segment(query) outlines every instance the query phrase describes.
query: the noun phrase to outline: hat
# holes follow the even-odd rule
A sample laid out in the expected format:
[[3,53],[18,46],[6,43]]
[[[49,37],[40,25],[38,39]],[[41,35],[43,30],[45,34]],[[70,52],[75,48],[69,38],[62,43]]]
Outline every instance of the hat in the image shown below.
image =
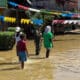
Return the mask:
[[24,32],[20,32],[20,35],[24,34],[22,33]]
[[22,29],[20,27],[16,27],[16,32],[18,32]]
[[49,24],[47,27],[46,25],[45,31],[46,33],[51,32],[51,26]]

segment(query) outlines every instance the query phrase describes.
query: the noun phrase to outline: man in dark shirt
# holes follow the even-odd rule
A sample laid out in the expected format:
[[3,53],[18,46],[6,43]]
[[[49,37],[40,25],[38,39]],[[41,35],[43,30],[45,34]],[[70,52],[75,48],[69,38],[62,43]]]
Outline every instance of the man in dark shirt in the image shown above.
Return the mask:
[[34,38],[35,48],[35,54],[38,55],[39,55],[41,46],[41,37],[42,35],[39,29],[36,29],[34,34]]

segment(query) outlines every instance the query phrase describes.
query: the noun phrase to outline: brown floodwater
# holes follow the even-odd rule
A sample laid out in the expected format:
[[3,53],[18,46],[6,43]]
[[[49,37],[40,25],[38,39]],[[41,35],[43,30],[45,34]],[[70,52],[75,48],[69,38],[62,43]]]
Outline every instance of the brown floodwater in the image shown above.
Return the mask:
[[23,70],[20,69],[20,64],[18,64],[18,59],[16,55],[16,50],[15,45],[12,50],[6,51],[0,51],[0,80],[80,80],[80,75],[79,77],[80,73],[80,35],[78,34],[68,34],[66,35],[61,35],[55,36],[55,38],[53,42],[54,43],[54,47],[51,51],[50,57],[47,60],[45,57],[45,49],[42,43],[41,51],[39,56],[35,56],[34,43],[33,41],[27,41],[26,45],[28,45],[29,58],[28,59],[26,63],[25,61],[25,69]]

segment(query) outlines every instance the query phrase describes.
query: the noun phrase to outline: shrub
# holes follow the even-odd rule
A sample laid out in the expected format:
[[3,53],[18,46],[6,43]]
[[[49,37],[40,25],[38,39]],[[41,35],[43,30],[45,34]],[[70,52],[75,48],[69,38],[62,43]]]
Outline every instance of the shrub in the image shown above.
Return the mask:
[[5,32],[0,32],[0,50],[8,50],[13,48],[15,41],[15,34],[16,33],[7,31]]
[[10,31],[15,32],[16,28],[14,27],[8,27],[7,31]]

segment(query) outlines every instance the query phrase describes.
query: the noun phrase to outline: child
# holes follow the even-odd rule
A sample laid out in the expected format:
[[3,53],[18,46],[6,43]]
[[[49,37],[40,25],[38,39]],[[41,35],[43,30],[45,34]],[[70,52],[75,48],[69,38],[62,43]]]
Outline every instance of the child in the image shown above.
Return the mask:
[[53,46],[53,38],[54,36],[52,32],[51,31],[51,26],[47,25],[49,26],[46,26],[45,31],[43,34],[44,44],[45,49],[46,47],[46,58],[48,58],[50,53],[50,51]]
[[21,68],[24,69],[24,63],[27,59],[28,53],[28,51],[26,47],[25,38],[24,34],[21,34],[20,37],[20,41],[18,41],[17,46],[17,48],[19,60],[21,64]]

